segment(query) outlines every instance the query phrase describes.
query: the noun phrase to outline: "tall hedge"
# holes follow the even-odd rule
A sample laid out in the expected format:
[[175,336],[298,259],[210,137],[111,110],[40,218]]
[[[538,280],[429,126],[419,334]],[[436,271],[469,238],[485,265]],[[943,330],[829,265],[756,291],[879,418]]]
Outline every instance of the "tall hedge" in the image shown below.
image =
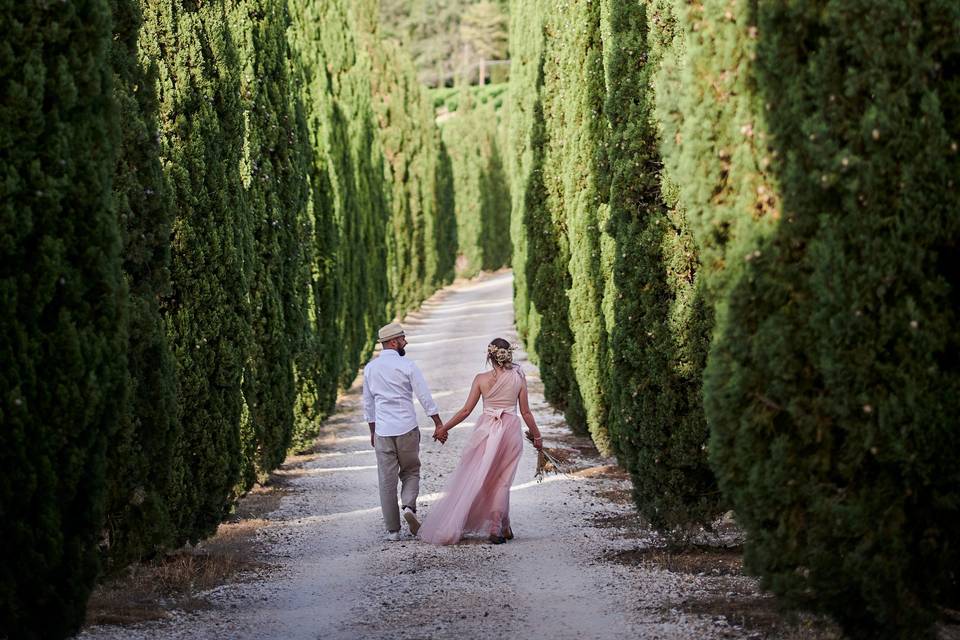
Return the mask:
[[609,209],[604,181],[605,176],[607,123],[604,118],[605,82],[600,24],[600,3],[590,0],[577,0],[573,2],[552,1],[547,3],[547,29],[554,35],[548,41],[545,71],[544,104],[546,136],[545,184],[548,196],[547,207],[560,235],[561,254],[566,259],[565,274],[568,305],[564,313],[573,341],[555,345],[570,361],[570,369],[583,401],[586,425],[595,444],[604,454],[610,451],[606,414],[605,385],[608,368],[607,330],[603,307],[603,299],[612,263],[612,242],[606,231]]
[[437,248],[437,277],[445,283],[454,280],[458,244],[456,218],[455,214],[458,195],[455,191],[453,166],[449,151],[441,135],[439,135],[437,157],[435,168],[435,195],[438,220],[433,230],[433,241]]
[[489,157],[480,172],[481,198],[481,244],[484,248],[482,266],[484,270],[494,270],[511,265],[512,255],[512,243],[510,238],[511,194],[502,149],[503,127],[498,114],[491,119],[498,127],[485,146],[481,146],[481,154]]
[[353,381],[359,367],[373,350],[371,338],[387,317],[389,283],[387,272],[388,249],[387,242],[391,225],[391,206],[384,180],[386,173],[384,154],[372,96],[371,77],[373,73],[371,57],[360,41],[351,3],[331,2],[320,9],[322,70],[326,69],[333,99],[329,107],[329,123],[318,123],[327,136],[327,157],[337,181],[335,185],[335,214],[339,235],[335,256],[336,277],[332,310],[336,320],[337,334],[334,349],[340,356],[337,369],[339,385],[346,387]]
[[243,120],[241,108],[240,62],[226,2],[178,5],[155,0],[144,4],[146,36],[164,52],[159,61],[161,144],[176,211],[172,236],[172,292],[163,305],[177,365],[178,391],[178,416],[182,430],[178,455],[183,475],[178,511],[181,539],[196,541],[212,533],[228,510],[241,469],[240,421],[244,405],[241,384],[250,349],[252,316],[249,294],[254,245],[250,212],[238,163],[243,153]]
[[511,5],[510,39],[511,79],[506,101],[507,135],[508,146],[506,151],[508,172],[511,180],[511,209],[510,234],[513,247],[512,264],[513,269],[515,321],[519,335],[526,343],[531,357],[536,359],[536,351],[532,348],[539,332],[539,314],[530,301],[528,263],[530,259],[528,234],[533,212],[539,208],[543,193],[541,174],[543,158],[542,138],[543,134],[542,94],[543,76],[543,50],[545,39],[539,0],[527,2]]
[[957,416],[960,386],[956,248],[958,241],[958,81],[960,10],[955,2],[871,3],[847,0],[840,2],[785,2],[743,6],[711,1],[679,11],[687,44],[680,150],[674,165],[685,173],[684,194],[697,240],[703,245],[710,294],[717,303],[717,329],[704,380],[712,462],[748,536],[747,565],[790,602],[833,614],[852,638],[913,638],[931,634],[929,625],[949,590],[955,590],[960,519]]
[[5,2],[0,9],[0,28],[5,36],[0,63],[0,273],[0,523],[0,634],[21,638],[63,637],[76,631],[83,620],[85,603],[97,572],[98,545],[105,505],[105,464],[107,444],[116,433],[126,394],[127,294],[122,275],[121,236],[112,202],[112,180],[118,143],[118,112],[112,96],[110,3],[92,0],[61,5]]
[[300,287],[307,326],[303,349],[295,359],[295,373],[298,390],[294,442],[303,446],[317,434],[321,419],[332,409],[338,388],[349,385],[372,346],[370,338],[387,314],[386,235],[390,217],[384,182],[384,159],[371,98],[369,57],[359,46],[349,7],[340,2],[318,3],[297,0],[288,3],[291,22],[289,38],[299,96],[294,110],[309,134],[301,143],[308,159],[308,200],[300,222],[302,250],[306,252],[308,272]]
[[[571,360],[573,338],[567,294],[571,281],[568,269],[570,251],[563,212],[551,198],[562,151],[557,141],[551,137],[549,112],[559,101],[558,91],[563,79],[558,58],[563,55],[545,34],[557,28],[565,8],[545,0],[541,2],[515,2],[511,7],[511,30],[515,42],[519,42],[516,61],[512,62],[511,79],[510,136],[513,140],[513,187],[512,230],[523,236],[515,238],[515,253],[512,261],[518,271],[515,288],[517,292],[518,326],[530,352],[538,362],[547,400],[563,411],[568,424],[579,430],[587,429],[584,404]],[[554,145],[554,156],[547,151]]]
[[[338,226],[336,181],[351,175],[350,164],[333,165],[328,153],[327,128],[333,124],[333,94],[321,49],[322,25],[327,24],[318,3],[290,1],[288,5],[291,23],[288,36],[291,53],[291,70],[299,92],[294,103],[295,130],[307,131],[306,135],[297,138],[298,145],[307,162],[304,174],[309,195],[305,208],[298,213],[298,227],[301,231],[300,247],[306,264],[299,285],[302,318],[306,325],[302,346],[295,358],[294,368],[297,393],[293,441],[298,447],[307,444],[317,435],[320,422],[334,403],[338,386],[340,361],[337,326],[334,315],[337,276],[335,255],[339,235]],[[332,26],[344,28],[344,22]],[[336,124],[343,127],[341,117]]]
[[601,451],[616,450],[638,480],[638,505],[660,526],[705,522],[720,509],[716,487],[705,458],[706,425],[700,405],[700,380],[708,339],[709,311],[694,285],[699,259],[672,178],[661,171],[657,143],[659,131],[654,120],[652,74],[669,42],[647,44],[646,5],[581,2],[518,3],[513,9],[510,114],[515,286],[518,328],[539,360],[548,398],[566,410],[568,423],[586,428]]
[[500,117],[492,104],[476,105],[467,90],[462,90],[458,110],[441,123],[441,132],[452,163],[456,197],[457,252],[459,256],[458,275],[471,278],[481,270],[495,270],[509,264],[512,253],[510,234],[510,191],[500,148]]
[[451,189],[453,185],[437,182],[437,166],[440,159],[440,141],[431,103],[425,88],[419,84],[413,62],[396,42],[382,40],[378,25],[378,2],[353,2],[361,44],[371,58],[370,82],[373,108],[376,115],[384,157],[386,194],[391,208],[391,225],[387,235],[388,315],[398,317],[415,308],[438,287],[452,280],[449,265],[457,247],[448,245],[450,229],[455,223],[454,212],[444,194],[438,194],[438,189]]
[[301,285],[306,277],[308,251],[303,250],[300,218],[308,202],[306,176],[309,156],[299,142],[308,134],[296,118],[296,86],[286,32],[290,23],[286,4],[268,0],[251,0],[234,8],[241,73],[242,108],[245,122],[241,174],[246,201],[250,209],[254,246],[250,277],[252,322],[251,349],[243,374],[243,392],[246,408],[243,424],[244,472],[239,490],[247,490],[253,482],[281,464],[292,441],[296,392],[293,362],[303,342],[306,329]]
[[170,294],[170,232],[174,213],[169,188],[161,165],[156,84],[157,57],[149,42],[143,47],[137,42],[142,20],[140,4],[134,0],[112,0],[113,36],[111,55],[115,95],[122,127],[113,180],[115,212],[123,235],[123,269],[129,293],[128,402],[122,405],[117,433],[110,439],[107,466],[108,500],[102,545],[109,570],[122,568],[132,560],[147,557],[170,545],[177,536],[174,513],[183,468],[174,461],[181,430],[177,415],[177,384],[174,362],[159,301]]
[[660,146],[673,143],[669,120],[658,122],[655,104],[671,105],[678,58],[682,55],[682,41],[668,1],[627,3],[605,0],[600,7],[606,84],[605,116],[610,125],[610,140],[607,146],[610,218],[608,229],[615,245],[612,274],[604,304],[611,316],[608,401],[611,439],[621,464],[630,471],[638,510],[657,528],[685,533],[694,525],[709,524],[724,506],[705,450],[709,432],[702,408],[702,375],[709,343],[711,315],[698,282],[698,249],[691,235],[674,177],[663,168]]

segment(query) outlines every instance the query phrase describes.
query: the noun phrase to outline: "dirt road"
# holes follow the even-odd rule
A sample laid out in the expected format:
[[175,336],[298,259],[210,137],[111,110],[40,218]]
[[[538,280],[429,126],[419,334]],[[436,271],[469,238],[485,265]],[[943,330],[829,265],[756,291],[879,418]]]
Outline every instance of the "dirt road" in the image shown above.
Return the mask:
[[[406,535],[402,542],[385,542],[378,500],[375,458],[360,408],[360,381],[341,398],[313,454],[291,458],[276,475],[285,480],[288,492],[257,533],[260,557],[273,566],[202,594],[211,606],[190,612],[176,611],[163,620],[128,627],[104,626],[87,629],[82,638],[273,638],[277,639],[432,638],[547,638],[551,639],[825,637],[783,625],[752,579],[740,575],[738,554],[726,552],[700,557],[671,556],[651,551],[657,538],[643,527],[629,502],[629,483],[608,459],[601,458],[585,439],[572,436],[560,417],[544,401],[536,368],[518,353],[531,384],[531,404],[549,446],[565,446],[576,454],[579,471],[571,476],[549,476],[541,485],[532,480],[535,452],[527,445],[510,500],[516,539],[497,547],[477,538],[449,547],[432,547]],[[515,343],[509,272],[446,288],[405,321],[409,343],[407,355],[421,366],[445,418],[461,407],[474,374],[482,369],[486,343],[498,335]],[[454,429],[445,447],[430,440],[431,428],[423,428],[420,512],[427,515],[457,461],[479,407],[467,423]]]

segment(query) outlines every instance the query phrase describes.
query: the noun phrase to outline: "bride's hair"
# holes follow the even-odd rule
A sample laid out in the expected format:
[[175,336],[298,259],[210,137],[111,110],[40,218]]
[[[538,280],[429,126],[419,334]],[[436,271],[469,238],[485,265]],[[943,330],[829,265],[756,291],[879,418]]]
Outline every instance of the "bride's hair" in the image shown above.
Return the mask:
[[507,368],[512,365],[513,355],[513,351],[515,347],[511,346],[509,342],[502,338],[496,338],[487,346],[487,352],[486,361],[492,365],[502,368]]

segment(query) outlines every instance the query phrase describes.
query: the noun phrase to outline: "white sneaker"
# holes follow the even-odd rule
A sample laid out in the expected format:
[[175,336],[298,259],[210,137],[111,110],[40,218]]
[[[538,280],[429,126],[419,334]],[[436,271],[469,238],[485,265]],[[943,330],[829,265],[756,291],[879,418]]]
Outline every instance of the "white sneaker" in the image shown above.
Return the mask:
[[388,532],[384,539],[387,541],[400,541],[400,534],[399,530],[394,532]]
[[416,536],[421,525],[414,512],[408,507],[403,507],[403,516],[408,525],[412,535]]

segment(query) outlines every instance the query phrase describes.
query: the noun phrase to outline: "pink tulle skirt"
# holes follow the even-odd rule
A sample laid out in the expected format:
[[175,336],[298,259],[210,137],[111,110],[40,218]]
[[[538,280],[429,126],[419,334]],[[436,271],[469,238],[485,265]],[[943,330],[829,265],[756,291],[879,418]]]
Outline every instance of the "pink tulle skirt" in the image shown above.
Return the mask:
[[487,535],[509,525],[509,493],[522,452],[523,439],[520,419],[516,415],[499,410],[486,409],[480,418],[463,453],[462,457],[441,499],[429,512],[419,532],[420,539],[433,544],[444,545],[457,543],[464,535],[472,533]]

